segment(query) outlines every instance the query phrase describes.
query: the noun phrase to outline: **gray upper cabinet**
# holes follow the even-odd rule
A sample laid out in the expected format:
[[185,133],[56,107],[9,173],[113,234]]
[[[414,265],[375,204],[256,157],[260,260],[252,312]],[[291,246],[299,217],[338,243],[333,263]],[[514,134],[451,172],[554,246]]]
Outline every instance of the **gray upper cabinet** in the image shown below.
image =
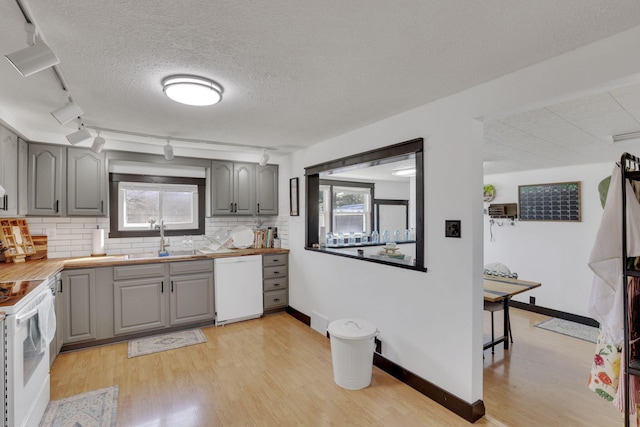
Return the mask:
[[95,154],[91,150],[72,147],[67,150],[67,215],[96,216],[102,216],[106,215],[106,198],[107,190],[106,186],[105,157],[105,153]]
[[0,126],[0,184],[5,190],[5,195],[0,198],[0,217],[8,217],[23,216],[27,214],[27,184],[28,146],[26,142],[21,140],[14,134],[8,130]]
[[61,216],[63,207],[62,198],[62,192],[65,187],[65,174],[63,173],[65,165],[65,147],[46,144],[29,144],[29,163],[28,167],[29,179],[29,192],[28,215],[55,216]]
[[272,165],[256,166],[256,167],[256,213],[264,215],[278,215],[278,165]]
[[5,190],[5,195],[0,198],[0,216],[9,217],[18,215],[18,140],[17,136],[6,129],[0,126],[0,184]]
[[212,215],[253,215],[255,212],[255,165],[247,163],[238,163],[214,160],[212,163],[211,175],[212,179]]
[[28,165],[29,159],[28,148],[28,144],[25,140],[18,139],[18,210],[17,214],[20,216],[25,216],[28,212]]

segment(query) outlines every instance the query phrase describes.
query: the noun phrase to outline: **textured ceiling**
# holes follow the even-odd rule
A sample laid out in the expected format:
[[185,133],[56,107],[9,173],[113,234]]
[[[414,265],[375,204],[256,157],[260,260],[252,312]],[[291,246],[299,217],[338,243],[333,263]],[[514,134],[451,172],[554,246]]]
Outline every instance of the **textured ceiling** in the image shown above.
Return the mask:
[[611,136],[640,131],[640,84],[633,84],[533,110],[485,123],[484,146],[484,173],[488,174],[596,163],[619,160],[622,153],[628,151],[634,154],[640,154],[640,140],[614,143]]
[[[84,111],[84,124],[128,132],[207,141],[224,145],[262,147],[286,152],[301,148],[509,73],[640,24],[640,3],[636,0],[548,0],[526,1],[500,0],[470,1],[456,0],[282,1],[258,2],[243,0],[228,1],[108,0],[24,0],[42,36],[61,60],[58,67],[74,98]],[[64,96],[51,69],[23,79],[5,60],[0,62],[0,120],[30,140],[65,143],[64,136],[74,130],[75,124],[59,125],[48,113],[64,104]],[[223,103],[208,107],[189,107],[171,102],[161,91],[160,80],[171,74],[196,74],[216,80],[225,88]],[[24,20],[15,0],[0,0],[0,53],[10,53],[27,46]],[[522,131],[507,121],[488,125],[488,133],[502,134],[503,123],[509,131]],[[487,159],[497,162],[497,156],[505,157],[505,150],[488,143]],[[108,147],[112,140],[136,141],[141,139],[103,132]]]

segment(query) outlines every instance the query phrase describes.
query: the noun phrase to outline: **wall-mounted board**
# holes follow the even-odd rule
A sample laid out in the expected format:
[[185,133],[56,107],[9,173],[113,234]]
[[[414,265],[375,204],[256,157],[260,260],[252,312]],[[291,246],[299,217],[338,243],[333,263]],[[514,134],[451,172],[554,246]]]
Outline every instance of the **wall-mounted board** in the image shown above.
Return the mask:
[[581,221],[581,189],[580,182],[565,182],[561,183],[557,183],[526,185],[522,185],[518,187],[519,206],[520,212],[519,217],[520,221]]

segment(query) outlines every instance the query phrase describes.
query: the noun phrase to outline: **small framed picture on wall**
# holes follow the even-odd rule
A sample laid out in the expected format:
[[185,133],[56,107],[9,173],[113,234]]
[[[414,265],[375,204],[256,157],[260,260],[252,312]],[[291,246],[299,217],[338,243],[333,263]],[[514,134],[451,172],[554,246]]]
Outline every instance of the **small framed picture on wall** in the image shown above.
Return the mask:
[[299,216],[299,207],[298,203],[299,199],[299,179],[296,177],[290,179],[290,216]]

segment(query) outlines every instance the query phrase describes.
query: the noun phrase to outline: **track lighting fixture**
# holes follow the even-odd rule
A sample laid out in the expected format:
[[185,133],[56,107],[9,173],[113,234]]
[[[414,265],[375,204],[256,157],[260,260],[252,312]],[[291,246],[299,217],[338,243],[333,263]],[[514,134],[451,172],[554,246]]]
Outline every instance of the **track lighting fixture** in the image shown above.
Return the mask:
[[85,129],[83,124],[80,124],[78,130],[66,136],[67,140],[73,145],[75,145],[83,141],[91,138],[91,135],[88,130]]
[[51,113],[54,118],[61,124],[63,125],[81,116],[83,113],[82,109],[69,98],[68,98],[66,104],[62,107],[52,112]]
[[259,165],[261,166],[265,166],[269,160],[270,158],[270,157],[266,152],[266,150],[263,150],[263,153],[259,161]]
[[97,135],[92,144],[91,149],[94,153],[98,154],[101,153],[106,142],[104,138],[100,136],[100,132],[98,130]]
[[35,27],[31,24],[26,24],[25,28],[29,34],[29,42],[30,46],[5,56],[21,75],[27,77],[40,71],[58,64],[59,60],[50,48],[42,41],[36,40]]
[[170,140],[167,140],[167,144],[164,147],[164,156],[166,160],[170,161],[174,159],[174,155],[173,148],[170,144]]
[[168,76],[162,81],[163,91],[169,98],[177,102],[194,106],[206,106],[215,104],[221,101],[223,89],[220,85],[213,81],[199,76],[182,75]]

